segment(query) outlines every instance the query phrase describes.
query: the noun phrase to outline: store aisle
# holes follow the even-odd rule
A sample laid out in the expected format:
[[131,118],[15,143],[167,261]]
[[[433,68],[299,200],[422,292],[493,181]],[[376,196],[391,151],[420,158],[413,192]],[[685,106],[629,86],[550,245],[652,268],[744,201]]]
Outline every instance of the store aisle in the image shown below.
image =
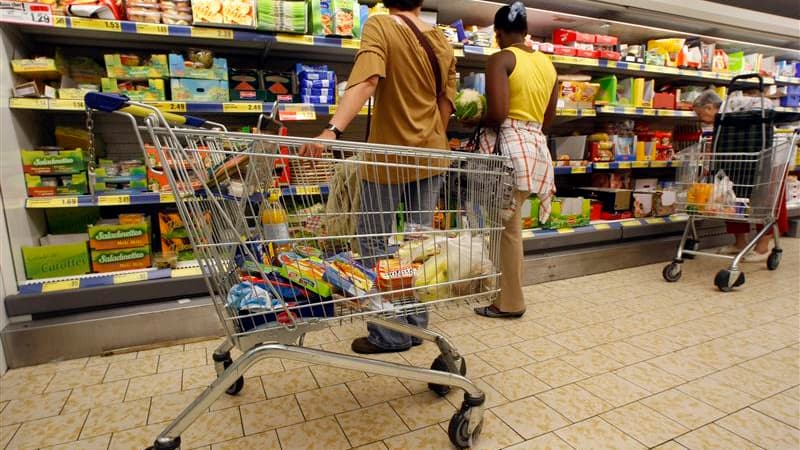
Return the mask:
[[[705,260],[688,261],[681,282],[667,285],[661,278],[661,264],[533,286],[525,288],[528,313],[519,321],[481,319],[465,307],[438,312],[432,325],[450,335],[467,358],[468,374],[486,390],[489,406],[483,431],[475,449],[600,448],[728,449],[737,448],[797,449],[800,445],[800,282],[800,240],[786,240],[783,264],[777,272],[768,272],[763,264],[746,264],[747,284],[739,291],[722,295],[711,282],[721,262]],[[460,390],[438,399],[424,384],[274,359],[251,369],[241,395],[222,398],[183,436],[184,448],[225,449],[450,449],[444,427],[461,398]],[[0,448],[141,449],[214,377],[209,354],[218,341],[206,341],[108,357],[92,357],[11,371],[0,379]],[[350,339],[363,333],[363,325],[349,325],[309,335],[307,345],[348,353]],[[436,353],[435,346],[428,344],[383,359],[428,366]]]

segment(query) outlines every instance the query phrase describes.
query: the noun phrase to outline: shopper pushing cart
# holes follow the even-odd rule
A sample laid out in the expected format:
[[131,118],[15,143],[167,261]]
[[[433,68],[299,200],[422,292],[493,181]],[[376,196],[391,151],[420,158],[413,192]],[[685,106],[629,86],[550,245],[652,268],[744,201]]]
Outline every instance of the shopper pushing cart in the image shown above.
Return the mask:
[[[677,176],[678,210],[689,217],[674,260],[665,267],[662,274],[666,281],[675,282],[681,278],[683,260],[699,256],[712,256],[731,260],[731,266],[716,273],[714,284],[721,290],[726,292],[745,283],[745,276],[739,265],[763,237],[773,233],[774,245],[767,259],[768,270],[777,270],[782,255],[776,212],[785,200],[782,187],[793,149],[796,145],[798,132],[774,132],[774,111],[765,107],[763,78],[756,74],[735,76],[731,81],[728,90],[732,91],[737,81],[757,77],[760,96],[757,110],[730,112],[727,101],[722,107],[722,111],[714,118],[714,130],[711,136],[704,135],[699,143],[679,153],[682,164]],[[759,232],[735,255],[700,252],[696,223],[699,219],[723,219],[729,222],[761,225]]]

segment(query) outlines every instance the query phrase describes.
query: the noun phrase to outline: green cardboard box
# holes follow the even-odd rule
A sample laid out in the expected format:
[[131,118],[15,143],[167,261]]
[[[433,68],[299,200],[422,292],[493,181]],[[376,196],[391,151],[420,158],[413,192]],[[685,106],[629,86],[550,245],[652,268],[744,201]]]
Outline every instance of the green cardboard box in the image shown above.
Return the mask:
[[86,169],[86,159],[82,149],[76,149],[72,150],[47,151],[37,150],[20,150],[23,167],[23,172],[27,174],[37,175],[56,174],[69,174],[81,172]]
[[121,54],[106,54],[104,57],[108,77],[124,80],[141,80],[153,78],[169,78],[170,74],[169,69],[167,55],[163,54],[157,55],[151,55],[147,65],[131,66],[122,64]]
[[553,200],[551,204],[551,213],[547,223],[541,225],[547,229],[570,228],[589,225],[590,224],[591,200],[580,197],[575,198],[558,198]]
[[22,247],[23,262],[27,279],[36,279],[80,275],[90,273],[89,255],[86,242],[77,242],[79,243],[33,247]]

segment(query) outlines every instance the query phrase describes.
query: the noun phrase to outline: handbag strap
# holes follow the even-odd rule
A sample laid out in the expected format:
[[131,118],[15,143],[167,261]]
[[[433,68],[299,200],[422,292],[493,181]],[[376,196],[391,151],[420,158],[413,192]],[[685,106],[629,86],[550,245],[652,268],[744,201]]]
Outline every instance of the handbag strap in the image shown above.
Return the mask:
[[439,98],[442,94],[442,80],[441,69],[434,51],[429,41],[411,19],[403,15],[394,15],[404,21],[414,34],[427,55],[430,64],[434,75],[436,86],[436,97]]

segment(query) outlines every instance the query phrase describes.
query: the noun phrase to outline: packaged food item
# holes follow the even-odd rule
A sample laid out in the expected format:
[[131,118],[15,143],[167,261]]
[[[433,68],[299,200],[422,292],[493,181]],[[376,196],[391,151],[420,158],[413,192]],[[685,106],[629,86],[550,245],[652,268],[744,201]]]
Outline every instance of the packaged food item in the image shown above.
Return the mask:
[[421,265],[417,263],[406,264],[402,264],[399,259],[385,259],[379,261],[376,266],[377,287],[382,291],[391,293],[384,295],[387,299],[398,299],[412,297],[413,293],[411,291],[393,292],[414,287],[414,276]]
[[664,39],[657,39],[648,41],[647,46],[648,52],[653,52],[664,57],[664,63],[659,65],[665,65],[671,67],[676,67],[679,55],[683,48],[686,40],[682,38],[666,38]]
[[172,98],[173,101],[200,102],[225,102],[229,101],[229,92],[227,88],[227,81],[219,80],[172,78],[170,82]]
[[268,253],[272,258],[291,249],[290,237],[287,218],[287,214],[280,202],[280,195],[277,193],[271,193],[267,202],[263,204],[260,213],[263,238],[267,241]]
[[45,176],[24,174],[28,197],[44,197],[64,195],[80,195],[88,193],[88,181],[86,172],[82,172],[78,173],[66,175]]
[[308,21],[307,16],[308,8],[305,1],[288,0],[259,0],[258,5],[258,23],[257,28],[260,30],[306,34],[307,30],[307,25]]
[[89,253],[85,241],[73,243],[32,247],[21,247],[24,268],[27,279],[36,279],[82,275],[90,272]]
[[150,242],[150,233],[149,220],[145,220],[136,221],[129,223],[123,223],[118,220],[114,223],[102,223],[88,226],[89,242],[91,250],[103,250],[149,246]]
[[187,26],[191,25],[193,21],[193,15],[189,12],[180,12],[162,11],[162,22],[169,25],[182,25]]
[[210,24],[227,25],[248,28],[254,28],[256,24],[255,19],[255,13],[256,7],[255,0],[192,0],[192,11],[193,19],[195,24]]
[[325,273],[326,267],[320,259],[312,257],[308,258],[293,252],[286,252],[279,255],[277,259],[279,266],[278,270],[280,275],[294,283],[325,298],[330,298],[333,292],[331,285],[323,279]]
[[161,11],[158,10],[156,5],[156,9],[153,10],[141,8],[135,8],[131,7],[127,8],[126,13],[129,20],[135,22],[158,24],[161,23],[162,15]]
[[326,269],[323,277],[326,281],[340,289],[347,295],[353,297],[363,296],[370,292],[375,284],[376,276],[375,272],[368,269],[355,261],[349,253],[340,253],[326,260]]
[[311,12],[312,34],[326,36],[331,35],[360,37],[361,24],[360,23],[360,8],[357,0],[311,0]]
[[547,222],[542,224],[542,228],[553,229],[573,227],[588,225],[590,220],[590,214],[591,204],[590,200],[581,197],[575,198],[555,198],[551,203],[551,213]]
[[112,78],[102,78],[101,83],[102,92],[108,92],[124,94],[134,101],[162,101],[166,99],[166,96],[163,79],[135,80],[119,80]]
[[187,58],[180,54],[168,54],[170,76],[177,78],[184,78],[214,80],[228,80],[228,66],[226,58],[214,58],[213,53],[196,50],[190,52],[190,56]]
[[108,250],[92,250],[91,255],[93,272],[100,273],[149,268],[151,265],[151,251],[149,245],[135,248],[116,249]]
[[77,173],[86,169],[86,159],[84,153],[80,148],[72,150],[64,150],[60,147],[50,148],[46,147],[33,150],[20,150],[23,167],[23,172],[27,174],[39,175],[52,174],[66,174]]

